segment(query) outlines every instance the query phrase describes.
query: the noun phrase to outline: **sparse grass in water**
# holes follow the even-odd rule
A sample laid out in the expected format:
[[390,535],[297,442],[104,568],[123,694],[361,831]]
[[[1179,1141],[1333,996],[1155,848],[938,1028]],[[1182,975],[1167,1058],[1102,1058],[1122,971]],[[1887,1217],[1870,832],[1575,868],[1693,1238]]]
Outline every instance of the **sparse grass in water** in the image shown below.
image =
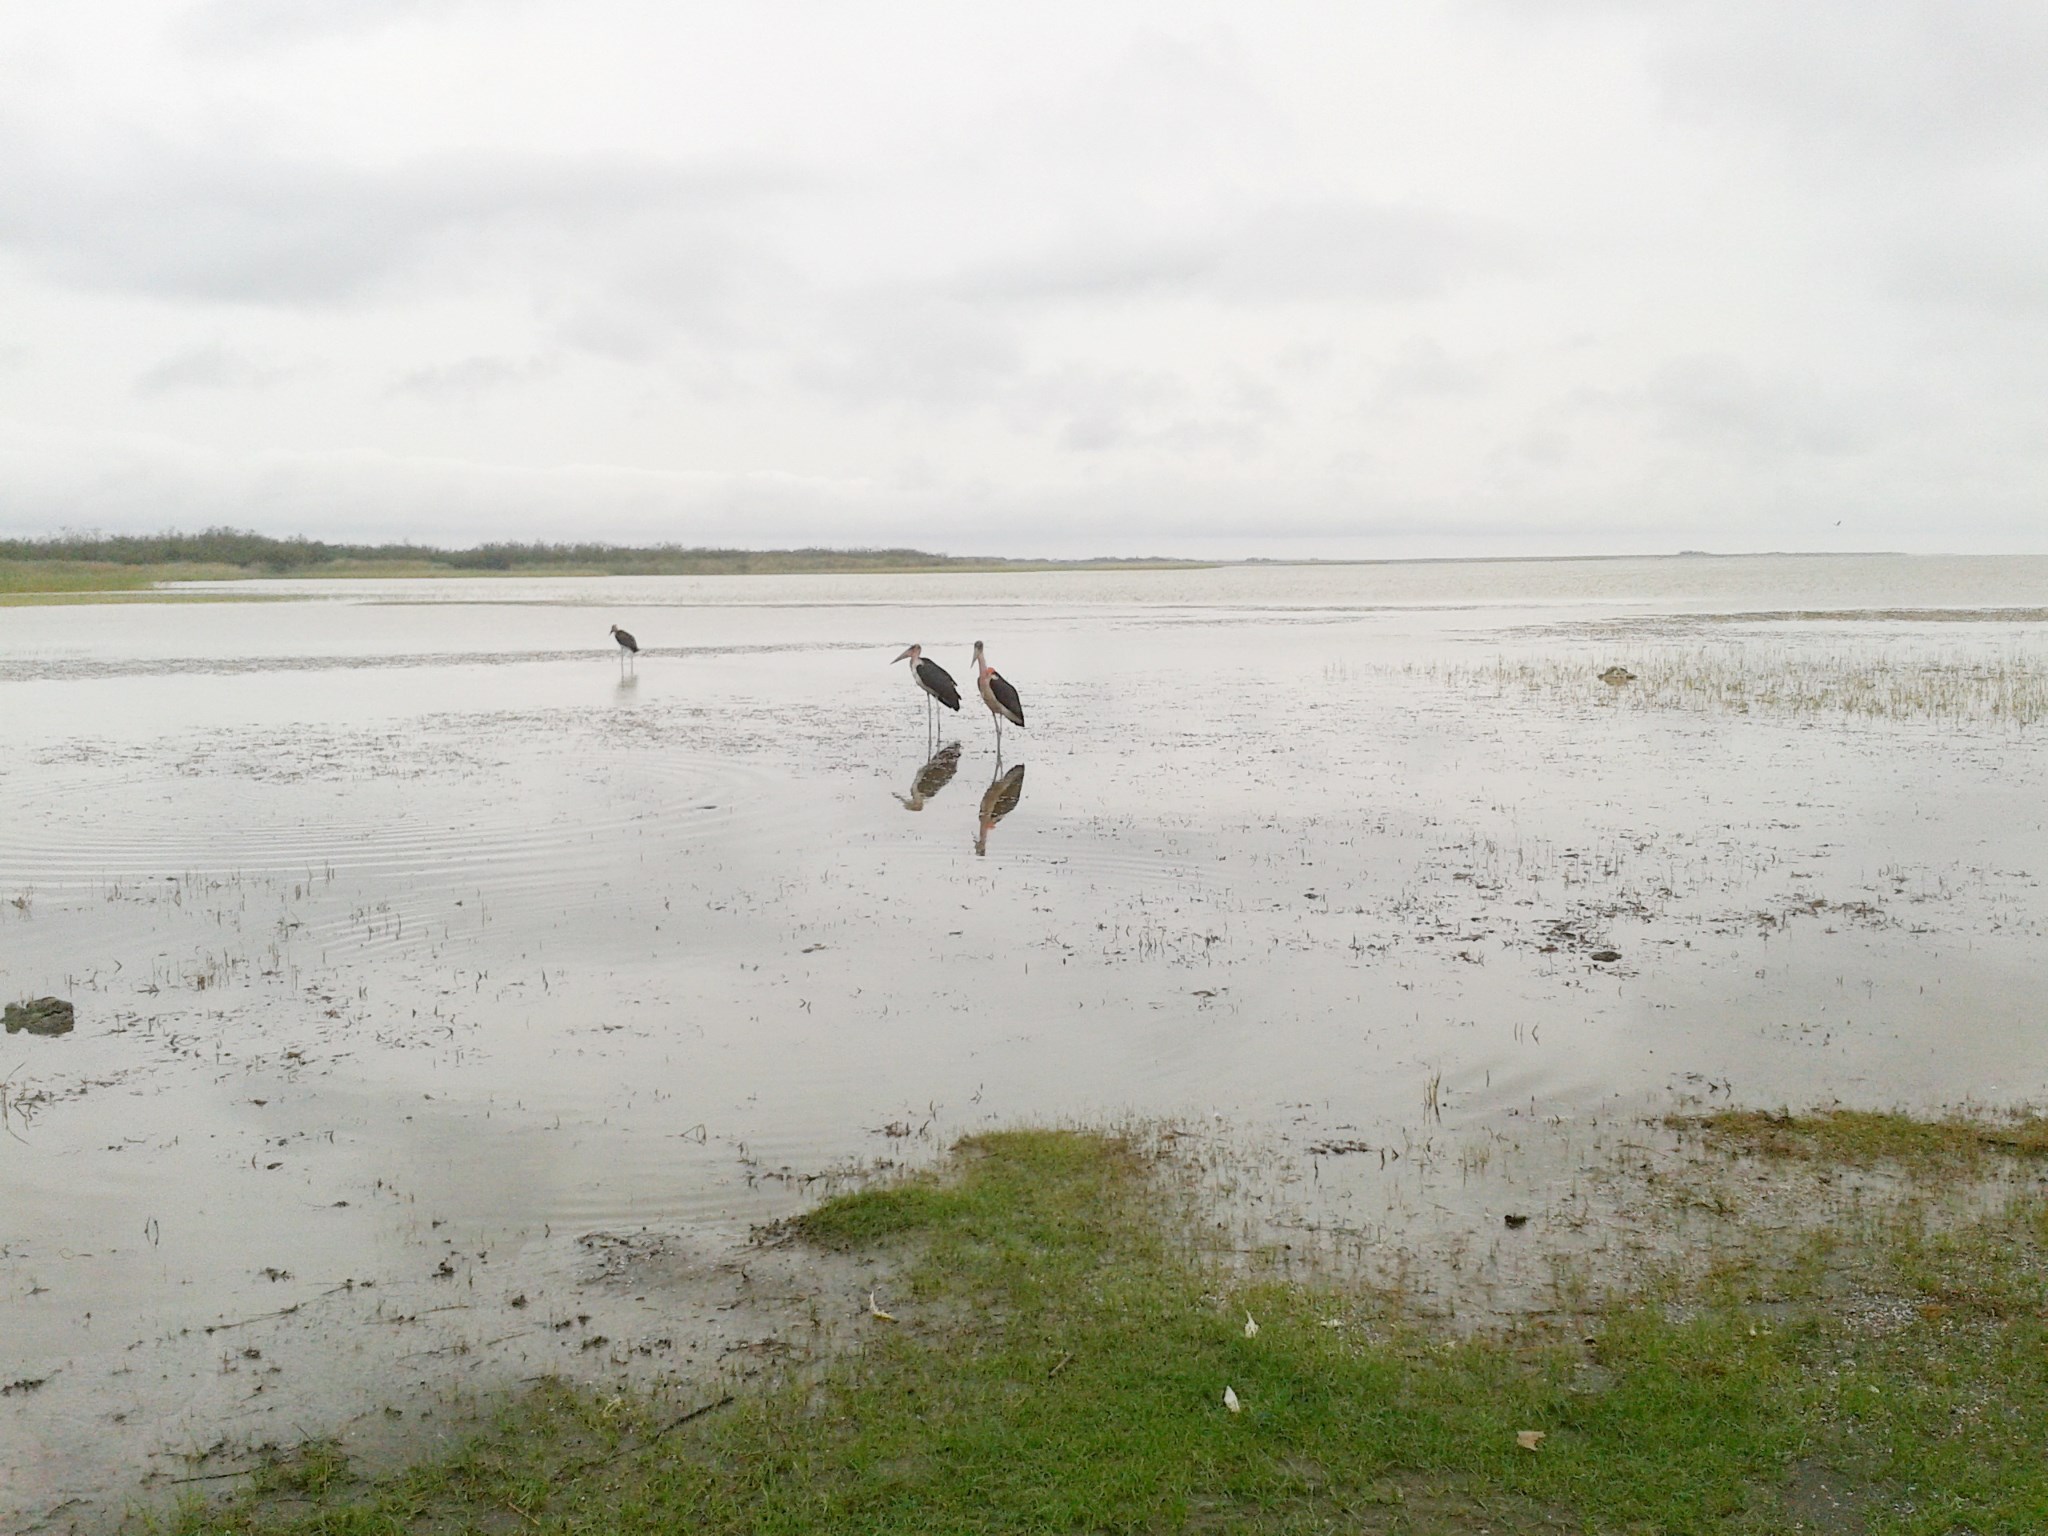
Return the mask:
[[1624,659],[1634,679],[1613,685],[1599,679],[1609,657],[1510,661],[1504,657],[1489,665],[1426,668],[1427,673],[1459,687],[1538,696],[1586,708],[1665,709],[1777,716],[1829,715],[1886,720],[1928,720],[2031,725],[2048,718],[2048,660],[2016,653],[1957,656],[1879,654],[1873,651],[1827,652],[1819,649],[1712,645],[1628,655]]
[[1897,1113],[1838,1109],[1802,1114],[1731,1110],[1700,1117],[1673,1117],[1673,1127],[1698,1130],[1724,1146],[1775,1157],[1815,1159],[1857,1166],[1889,1162],[1927,1167],[1938,1163],[1974,1167],[1990,1156],[2048,1158],[2048,1118],[2030,1115],[1991,1120],[1925,1120]]
[[[1937,1238],[1905,1214],[1775,1270],[1731,1256],[1710,1285],[1671,1304],[1615,1304],[1582,1341],[1536,1325],[1505,1337],[1453,1340],[1407,1325],[1384,1301],[1329,1286],[1249,1281],[1204,1258],[1152,1161],[1120,1139],[1029,1130],[970,1139],[948,1173],[832,1200],[791,1226],[802,1241],[903,1250],[910,1266],[858,1350],[801,1379],[684,1423],[671,1406],[547,1387],[520,1401],[497,1429],[452,1459],[385,1483],[342,1488],[326,1449],[317,1475],[215,1512],[188,1511],[177,1532],[374,1532],[483,1528],[594,1532],[1488,1531],[2021,1533],[2048,1529],[2048,1330],[2041,1317],[2048,1208],[2036,1197]],[[1881,1328],[1828,1281],[1846,1252],[1865,1295],[1897,1303]]]

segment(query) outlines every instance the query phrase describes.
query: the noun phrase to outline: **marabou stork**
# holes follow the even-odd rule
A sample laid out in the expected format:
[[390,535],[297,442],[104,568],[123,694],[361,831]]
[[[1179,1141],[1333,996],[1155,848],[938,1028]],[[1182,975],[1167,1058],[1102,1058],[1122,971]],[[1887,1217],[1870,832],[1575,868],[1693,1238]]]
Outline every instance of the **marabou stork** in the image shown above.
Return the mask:
[[633,635],[614,624],[610,628],[610,633],[621,649],[622,664],[628,656],[636,659],[639,647]]
[[977,641],[974,646],[973,659],[976,667],[979,693],[995,718],[999,761],[1001,750],[1001,728],[1005,719],[1021,729],[1026,725],[1020,698],[1015,688],[986,662],[983,642]]
[[[909,660],[914,681],[929,699],[956,712],[960,709],[960,694],[953,677],[938,663],[922,656],[921,645],[913,644],[897,656],[892,663]],[[928,701],[928,731],[932,726],[933,707]]]
[[998,821],[1015,809],[1020,802],[1026,766],[1020,763],[995,778],[983,795],[979,809],[980,828],[974,845],[977,856],[985,856],[988,835]]

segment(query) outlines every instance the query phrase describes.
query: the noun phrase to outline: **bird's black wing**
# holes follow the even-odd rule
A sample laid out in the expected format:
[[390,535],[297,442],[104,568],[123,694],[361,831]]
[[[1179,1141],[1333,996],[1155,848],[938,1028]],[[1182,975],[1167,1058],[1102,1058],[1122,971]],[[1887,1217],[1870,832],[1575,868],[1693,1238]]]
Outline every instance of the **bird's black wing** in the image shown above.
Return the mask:
[[943,705],[957,712],[960,707],[960,694],[954,679],[941,665],[928,658],[922,658],[915,665],[920,684]]
[[1015,688],[998,673],[990,676],[990,689],[997,701],[1020,728],[1024,723],[1024,715],[1019,696]]
[[617,630],[616,635],[618,643],[629,652],[637,653],[639,647],[634,637],[629,633],[623,630]]

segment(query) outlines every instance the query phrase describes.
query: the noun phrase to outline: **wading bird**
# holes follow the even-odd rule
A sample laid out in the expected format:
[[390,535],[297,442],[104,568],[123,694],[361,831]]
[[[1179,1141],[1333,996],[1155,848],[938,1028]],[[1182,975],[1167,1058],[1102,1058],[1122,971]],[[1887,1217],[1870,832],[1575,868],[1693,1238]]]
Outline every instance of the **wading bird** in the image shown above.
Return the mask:
[[986,662],[983,642],[977,641],[974,646],[973,660],[976,667],[979,693],[995,718],[999,761],[1001,750],[1002,723],[1006,720],[1020,728],[1026,726],[1020,698],[1015,688]]
[[610,628],[610,633],[620,647],[622,663],[628,655],[636,659],[639,647],[633,635],[614,624]]
[[[897,656],[892,663],[910,660],[913,680],[930,699],[956,712],[960,709],[960,694],[953,677],[938,663],[922,656],[921,645],[913,644]],[[934,725],[932,704],[927,702],[928,730]]]

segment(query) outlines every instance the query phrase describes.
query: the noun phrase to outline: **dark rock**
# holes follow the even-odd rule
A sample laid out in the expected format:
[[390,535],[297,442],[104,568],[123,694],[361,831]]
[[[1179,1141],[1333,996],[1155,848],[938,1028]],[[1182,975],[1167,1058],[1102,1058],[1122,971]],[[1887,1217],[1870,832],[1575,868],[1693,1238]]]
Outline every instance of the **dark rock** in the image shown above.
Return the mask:
[[21,1031],[44,1036],[57,1036],[71,1032],[74,1027],[74,1009],[71,1003],[52,997],[44,997],[26,1003],[6,1005],[4,1012],[5,1031],[10,1035]]
[[1588,957],[1595,962],[1606,963],[1617,961],[1621,958],[1620,952],[1610,949],[1595,950]]
[[1519,1214],[1512,1213],[1504,1215],[1504,1224],[1510,1229],[1519,1229],[1525,1226],[1530,1218],[1525,1214]]

